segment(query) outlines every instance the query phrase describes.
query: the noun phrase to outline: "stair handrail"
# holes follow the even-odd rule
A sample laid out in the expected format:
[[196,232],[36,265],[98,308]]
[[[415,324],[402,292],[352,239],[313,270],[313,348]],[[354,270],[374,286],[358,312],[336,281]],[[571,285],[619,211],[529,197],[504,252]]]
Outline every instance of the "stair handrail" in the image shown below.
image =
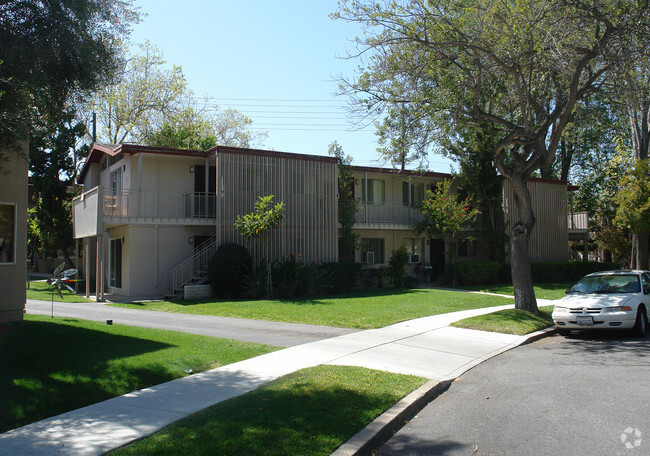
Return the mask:
[[202,272],[207,272],[207,268],[210,260],[216,249],[216,236],[214,236],[202,244],[200,249],[191,256],[177,265],[170,269],[171,283],[171,289],[174,294],[182,290],[183,286],[190,282]]

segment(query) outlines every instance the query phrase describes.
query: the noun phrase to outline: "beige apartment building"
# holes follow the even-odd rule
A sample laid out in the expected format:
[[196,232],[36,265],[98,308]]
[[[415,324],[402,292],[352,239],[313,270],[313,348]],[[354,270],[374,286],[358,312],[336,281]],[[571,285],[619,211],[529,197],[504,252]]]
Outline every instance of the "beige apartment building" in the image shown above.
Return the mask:
[[[88,271],[87,294],[96,283],[99,297],[106,293],[127,296],[157,296],[181,293],[186,285],[200,282],[205,276],[209,260],[218,246],[227,241],[247,245],[255,261],[264,258],[264,245],[257,241],[248,245],[233,226],[237,216],[251,212],[259,196],[274,195],[276,201],[284,201],[287,209],[285,219],[267,240],[270,259],[277,259],[287,254],[300,254],[306,263],[338,261],[337,161],[329,157],[217,146],[205,152],[126,145],[113,146],[94,144],[80,175],[85,192],[73,201],[74,238],[84,239],[84,270]],[[413,227],[421,215],[415,206],[441,180],[453,178],[450,174],[363,167],[353,167],[353,193],[359,204],[355,217],[354,231],[359,235],[354,258],[366,268],[386,267],[393,251],[404,245],[409,253],[409,274],[418,275],[429,268],[440,274],[444,269],[446,246],[444,240],[414,234]],[[568,261],[567,184],[562,181],[531,179],[529,183],[537,222],[530,244],[531,261]],[[487,259],[480,245],[469,240],[460,244],[458,261],[479,261]],[[504,181],[503,192],[506,225],[512,214],[513,197],[508,184]],[[468,240],[477,234],[475,228],[467,230]]]
[[[272,231],[264,241],[268,244],[270,258],[279,258],[288,253],[300,254],[306,262],[328,262],[337,260],[337,197],[336,193],[337,163],[335,158],[218,146],[203,152],[129,145],[113,146],[94,144],[79,177],[85,192],[73,201],[74,238],[84,240],[84,262],[87,273],[87,294],[95,281],[100,299],[104,293],[127,296],[157,296],[181,293],[186,285],[200,282],[207,271],[207,263],[218,246],[225,242],[247,243],[233,226],[237,216],[252,212],[259,196],[274,195],[274,201],[286,203],[286,216],[276,231]],[[259,240],[247,245],[255,262],[264,257],[264,246]]]
[[0,283],[2,287],[2,296],[0,300],[0,323],[22,321],[26,300],[27,240],[28,167],[27,156],[27,141],[20,144],[22,156],[13,151],[8,154],[10,159],[3,162],[4,172],[0,172]]

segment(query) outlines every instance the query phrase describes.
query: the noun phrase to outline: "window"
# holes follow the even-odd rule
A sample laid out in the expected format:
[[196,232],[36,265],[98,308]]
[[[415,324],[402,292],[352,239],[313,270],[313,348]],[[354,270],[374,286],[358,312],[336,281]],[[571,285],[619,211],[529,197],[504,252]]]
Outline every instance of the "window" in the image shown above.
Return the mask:
[[16,205],[11,203],[0,203],[0,264],[15,264],[15,251],[16,229]]
[[123,241],[121,237],[116,239],[111,239],[109,249],[109,284],[111,287],[118,288],[122,288],[122,247]]
[[118,169],[110,173],[111,187],[111,196],[121,196],[122,190],[122,169]]
[[361,238],[361,245],[362,263],[367,264],[384,264],[384,238]]
[[403,245],[409,255],[409,263],[420,263],[424,261],[424,240],[416,238],[404,238]]
[[[362,201],[373,204],[383,204],[385,201],[385,180],[369,179],[367,181],[367,186],[365,178],[362,181]],[[367,195],[366,192],[366,186],[367,188]]]
[[409,197],[409,182],[403,182],[402,184],[403,204],[408,204],[419,203],[424,200],[424,184],[417,182],[410,182],[410,200]]
[[464,239],[459,242],[458,247],[458,256],[463,257],[476,257],[476,243],[474,239]]

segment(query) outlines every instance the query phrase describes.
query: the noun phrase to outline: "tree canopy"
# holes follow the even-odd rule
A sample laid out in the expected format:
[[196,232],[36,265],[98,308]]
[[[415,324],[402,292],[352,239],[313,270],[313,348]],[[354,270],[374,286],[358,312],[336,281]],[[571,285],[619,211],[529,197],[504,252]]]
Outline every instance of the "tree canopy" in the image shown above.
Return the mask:
[[36,119],[52,118],[56,122],[60,113],[66,111],[67,106],[74,98],[96,88],[109,79],[121,65],[115,44],[119,39],[128,36],[130,23],[139,21],[139,14],[132,8],[130,0],[85,0],[81,1],[31,0],[11,0],[0,3],[0,110],[1,114],[0,131],[0,142],[4,145],[12,144],[18,139],[26,139],[29,131]]
[[[342,81],[342,92],[352,96],[365,113],[376,116],[386,128],[383,134],[406,140],[410,158],[425,157],[431,151],[441,150],[441,145],[455,141],[459,132],[490,126],[497,136],[492,157],[494,165],[512,186],[519,215],[510,225],[511,265],[516,307],[536,312],[537,308],[533,290],[527,242],[536,223],[526,183],[533,173],[552,164],[565,129],[578,102],[591,93],[604,89],[607,79],[630,54],[641,53],[650,36],[647,0],[618,1],[598,0],[586,3],[576,0],[469,0],[405,0],[399,1],[343,0],[335,17],[368,26],[351,56],[362,60],[361,71],[356,79]],[[407,135],[399,127],[399,119],[407,121]],[[394,153],[404,155],[402,144]]]

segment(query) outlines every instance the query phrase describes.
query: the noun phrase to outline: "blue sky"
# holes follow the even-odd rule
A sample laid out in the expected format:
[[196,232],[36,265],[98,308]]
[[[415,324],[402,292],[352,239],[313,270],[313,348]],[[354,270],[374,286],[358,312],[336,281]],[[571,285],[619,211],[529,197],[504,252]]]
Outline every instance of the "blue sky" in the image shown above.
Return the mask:
[[[336,139],[356,165],[383,166],[376,151],[377,143],[372,126],[356,130],[346,111],[347,98],[335,96],[338,88],[337,75],[352,76],[360,62],[343,58],[353,45],[352,40],[363,32],[358,26],[330,19],[329,14],[337,10],[337,0],[245,0],[236,2],[223,0],[206,1],[136,0],[135,4],[145,15],[142,22],[133,27],[132,42],[136,44],[149,40],[162,51],[167,63],[181,65],[189,86],[197,96],[209,96],[222,108],[232,107],[248,115],[253,121],[253,127],[269,133],[262,147],[279,151],[326,155],[329,144]],[[429,158],[429,169],[447,173],[450,169],[450,161],[432,154]]]

